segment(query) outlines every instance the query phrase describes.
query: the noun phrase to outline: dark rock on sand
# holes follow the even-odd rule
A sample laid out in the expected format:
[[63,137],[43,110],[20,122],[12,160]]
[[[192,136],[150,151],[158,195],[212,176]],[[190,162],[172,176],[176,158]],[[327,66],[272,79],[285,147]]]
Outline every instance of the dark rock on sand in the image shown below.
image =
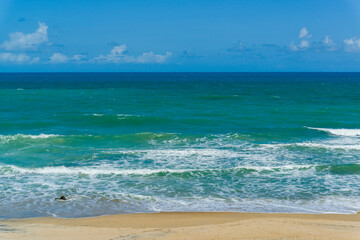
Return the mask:
[[55,200],[66,200],[68,199],[64,196],[59,197],[61,198],[55,198]]

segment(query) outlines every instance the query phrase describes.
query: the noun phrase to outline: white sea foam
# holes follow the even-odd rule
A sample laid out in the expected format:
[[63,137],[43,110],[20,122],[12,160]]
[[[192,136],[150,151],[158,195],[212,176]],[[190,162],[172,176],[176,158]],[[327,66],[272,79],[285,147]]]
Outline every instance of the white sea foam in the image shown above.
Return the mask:
[[235,163],[243,165],[260,166],[258,165],[271,166],[277,165],[280,163],[284,165],[291,164],[297,159],[301,159],[302,155],[285,148],[279,149],[274,149],[261,145],[245,143],[234,144],[204,144],[193,143],[195,144],[189,144],[190,147],[161,149],[146,149],[130,150],[122,149],[118,150],[112,149],[101,151],[106,155],[118,155],[110,158],[112,159],[116,158],[127,162],[129,158],[144,161],[151,160],[154,165],[161,166],[168,168],[216,168],[221,167],[225,168],[229,167],[233,167]]
[[92,176],[101,175],[149,175],[159,173],[179,173],[190,172],[229,171],[239,170],[243,169],[247,170],[264,171],[268,171],[285,172],[293,170],[306,169],[314,169],[317,165],[294,165],[272,166],[240,166],[232,168],[214,169],[118,169],[106,167],[105,168],[83,167],[67,167],[63,166],[55,167],[33,168],[27,168],[19,167],[11,165],[0,166],[0,170],[5,170],[9,173],[31,174],[48,175],[88,175]]
[[233,168],[236,169],[244,169],[262,171],[266,170],[271,171],[277,170],[284,171],[294,170],[305,169],[313,169],[318,165],[313,165],[307,164],[305,165],[287,165],[269,166],[240,166]]
[[360,150],[360,145],[333,145],[317,143],[298,143],[294,145],[308,147],[320,148],[333,149],[353,150]]
[[144,116],[138,115],[124,114],[117,114],[115,115],[119,118],[117,119],[122,119],[137,118],[141,118]]
[[324,128],[320,128],[308,127],[306,128],[320,131],[324,131],[329,133],[333,135],[341,136],[354,137],[360,136],[360,129],[340,129]]
[[38,135],[21,135],[26,138],[27,137],[34,139],[41,138],[48,138],[61,136],[62,135],[50,134],[42,134]]
[[126,114],[115,114],[119,117],[133,117],[131,116],[136,117],[140,117],[140,115],[136,115]]
[[[104,198],[102,194],[93,195],[95,191],[89,191],[87,192],[81,192],[81,196],[71,196],[69,202],[63,206],[59,207],[59,202],[49,200],[56,196],[56,192],[41,197],[34,195],[16,192],[16,198],[2,198],[7,203],[0,206],[0,210],[3,215],[13,217],[25,217],[21,215],[26,208],[29,212],[40,213],[44,216],[52,215],[58,217],[87,217],[107,214],[122,213],[186,211],[191,211],[204,212],[213,211],[258,212],[277,212],[310,213],[334,213],[353,214],[357,212],[359,208],[359,197],[345,197],[333,196],[319,197],[309,200],[298,200],[263,198],[255,199],[235,196],[226,198],[206,196],[200,197],[193,196],[184,198],[171,196],[157,195],[152,196],[145,193],[117,193],[108,198]],[[13,204],[14,201],[19,204]],[[8,208],[10,203],[12,207]]]
[[183,172],[196,171],[196,169],[137,169],[125,169],[103,168],[81,167],[66,167],[62,166],[56,167],[32,168],[25,168],[14,166],[6,166],[13,171],[18,173],[27,174],[49,174],[72,175],[76,175],[80,174],[89,175],[147,175],[159,173],[163,172],[168,173],[179,173]]
[[127,150],[111,151],[107,151],[104,153],[112,154],[116,154],[137,155],[144,159],[156,159],[173,158],[177,158],[200,157],[205,159],[230,158],[234,158],[242,156],[242,154],[238,152],[224,149],[220,149],[198,148],[186,148],[182,149],[157,149],[135,150]]
[[5,143],[15,140],[23,138],[38,139],[43,139],[55,137],[61,136],[62,135],[50,134],[44,134],[42,133],[38,135],[27,135],[23,134],[9,135],[0,135],[0,142]]
[[358,144],[333,144],[330,142],[318,143],[308,142],[304,142],[302,143],[298,143],[278,144],[263,144],[261,145],[270,148],[290,147],[296,146],[312,148],[317,148],[332,149],[337,150],[335,149],[342,150],[360,150],[360,145]]

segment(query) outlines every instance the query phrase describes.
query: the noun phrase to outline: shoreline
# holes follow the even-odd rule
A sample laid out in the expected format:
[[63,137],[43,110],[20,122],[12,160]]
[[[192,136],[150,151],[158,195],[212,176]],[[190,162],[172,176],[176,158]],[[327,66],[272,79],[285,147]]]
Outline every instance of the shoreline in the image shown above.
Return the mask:
[[267,239],[335,239],[360,239],[360,213],[354,214],[315,214],[281,213],[254,213],[232,212],[161,212],[159,213],[144,213],[109,215],[96,217],[78,218],[69,218],[71,219],[48,217],[0,220],[0,238],[5,240],[12,239],[47,239],[51,240],[64,239],[161,239]]

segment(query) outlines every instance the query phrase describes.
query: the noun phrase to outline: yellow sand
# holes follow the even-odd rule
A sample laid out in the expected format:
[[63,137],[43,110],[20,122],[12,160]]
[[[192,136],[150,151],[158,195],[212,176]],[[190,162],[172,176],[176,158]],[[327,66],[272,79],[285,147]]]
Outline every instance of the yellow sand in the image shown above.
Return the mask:
[[195,240],[218,239],[240,239],[297,240],[301,239],[312,240],[316,239],[337,240],[360,240],[360,214],[347,215],[337,214],[278,214],[246,213],[152,213],[148,214],[128,214],[76,219],[39,218],[15,220],[0,220],[0,240],[13,239],[60,240],[84,239],[88,240],[99,239],[111,239],[115,240],[126,239],[164,239],[169,240],[174,239]]

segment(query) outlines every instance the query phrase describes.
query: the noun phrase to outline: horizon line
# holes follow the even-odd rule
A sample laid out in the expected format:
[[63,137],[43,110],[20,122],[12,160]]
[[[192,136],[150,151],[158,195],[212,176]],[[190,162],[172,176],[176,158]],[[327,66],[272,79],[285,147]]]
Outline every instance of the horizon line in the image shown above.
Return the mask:
[[196,71],[158,71],[160,72],[152,71],[137,71],[139,72],[131,71],[127,72],[123,71],[115,72],[117,71],[69,71],[65,72],[59,71],[41,71],[35,72],[0,72],[0,74],[39,74],[44,73],[48,74],[55,73],[122,73],[127,74],[132,73],[130,74],[143,73],[157,73],[155,74],[164,73],[164,74],[171,73],[222,73],[226,73],[247,74],[253,74],[272,73],[276,74],[283,73],[310,73],[308,74],[315,73],[360,73],[360,71],[281,71],[277,72],[267,71],[263,71],[259,72],[255,71],[248,71],[250,72],[242,71],[237,72],[235,71]]

